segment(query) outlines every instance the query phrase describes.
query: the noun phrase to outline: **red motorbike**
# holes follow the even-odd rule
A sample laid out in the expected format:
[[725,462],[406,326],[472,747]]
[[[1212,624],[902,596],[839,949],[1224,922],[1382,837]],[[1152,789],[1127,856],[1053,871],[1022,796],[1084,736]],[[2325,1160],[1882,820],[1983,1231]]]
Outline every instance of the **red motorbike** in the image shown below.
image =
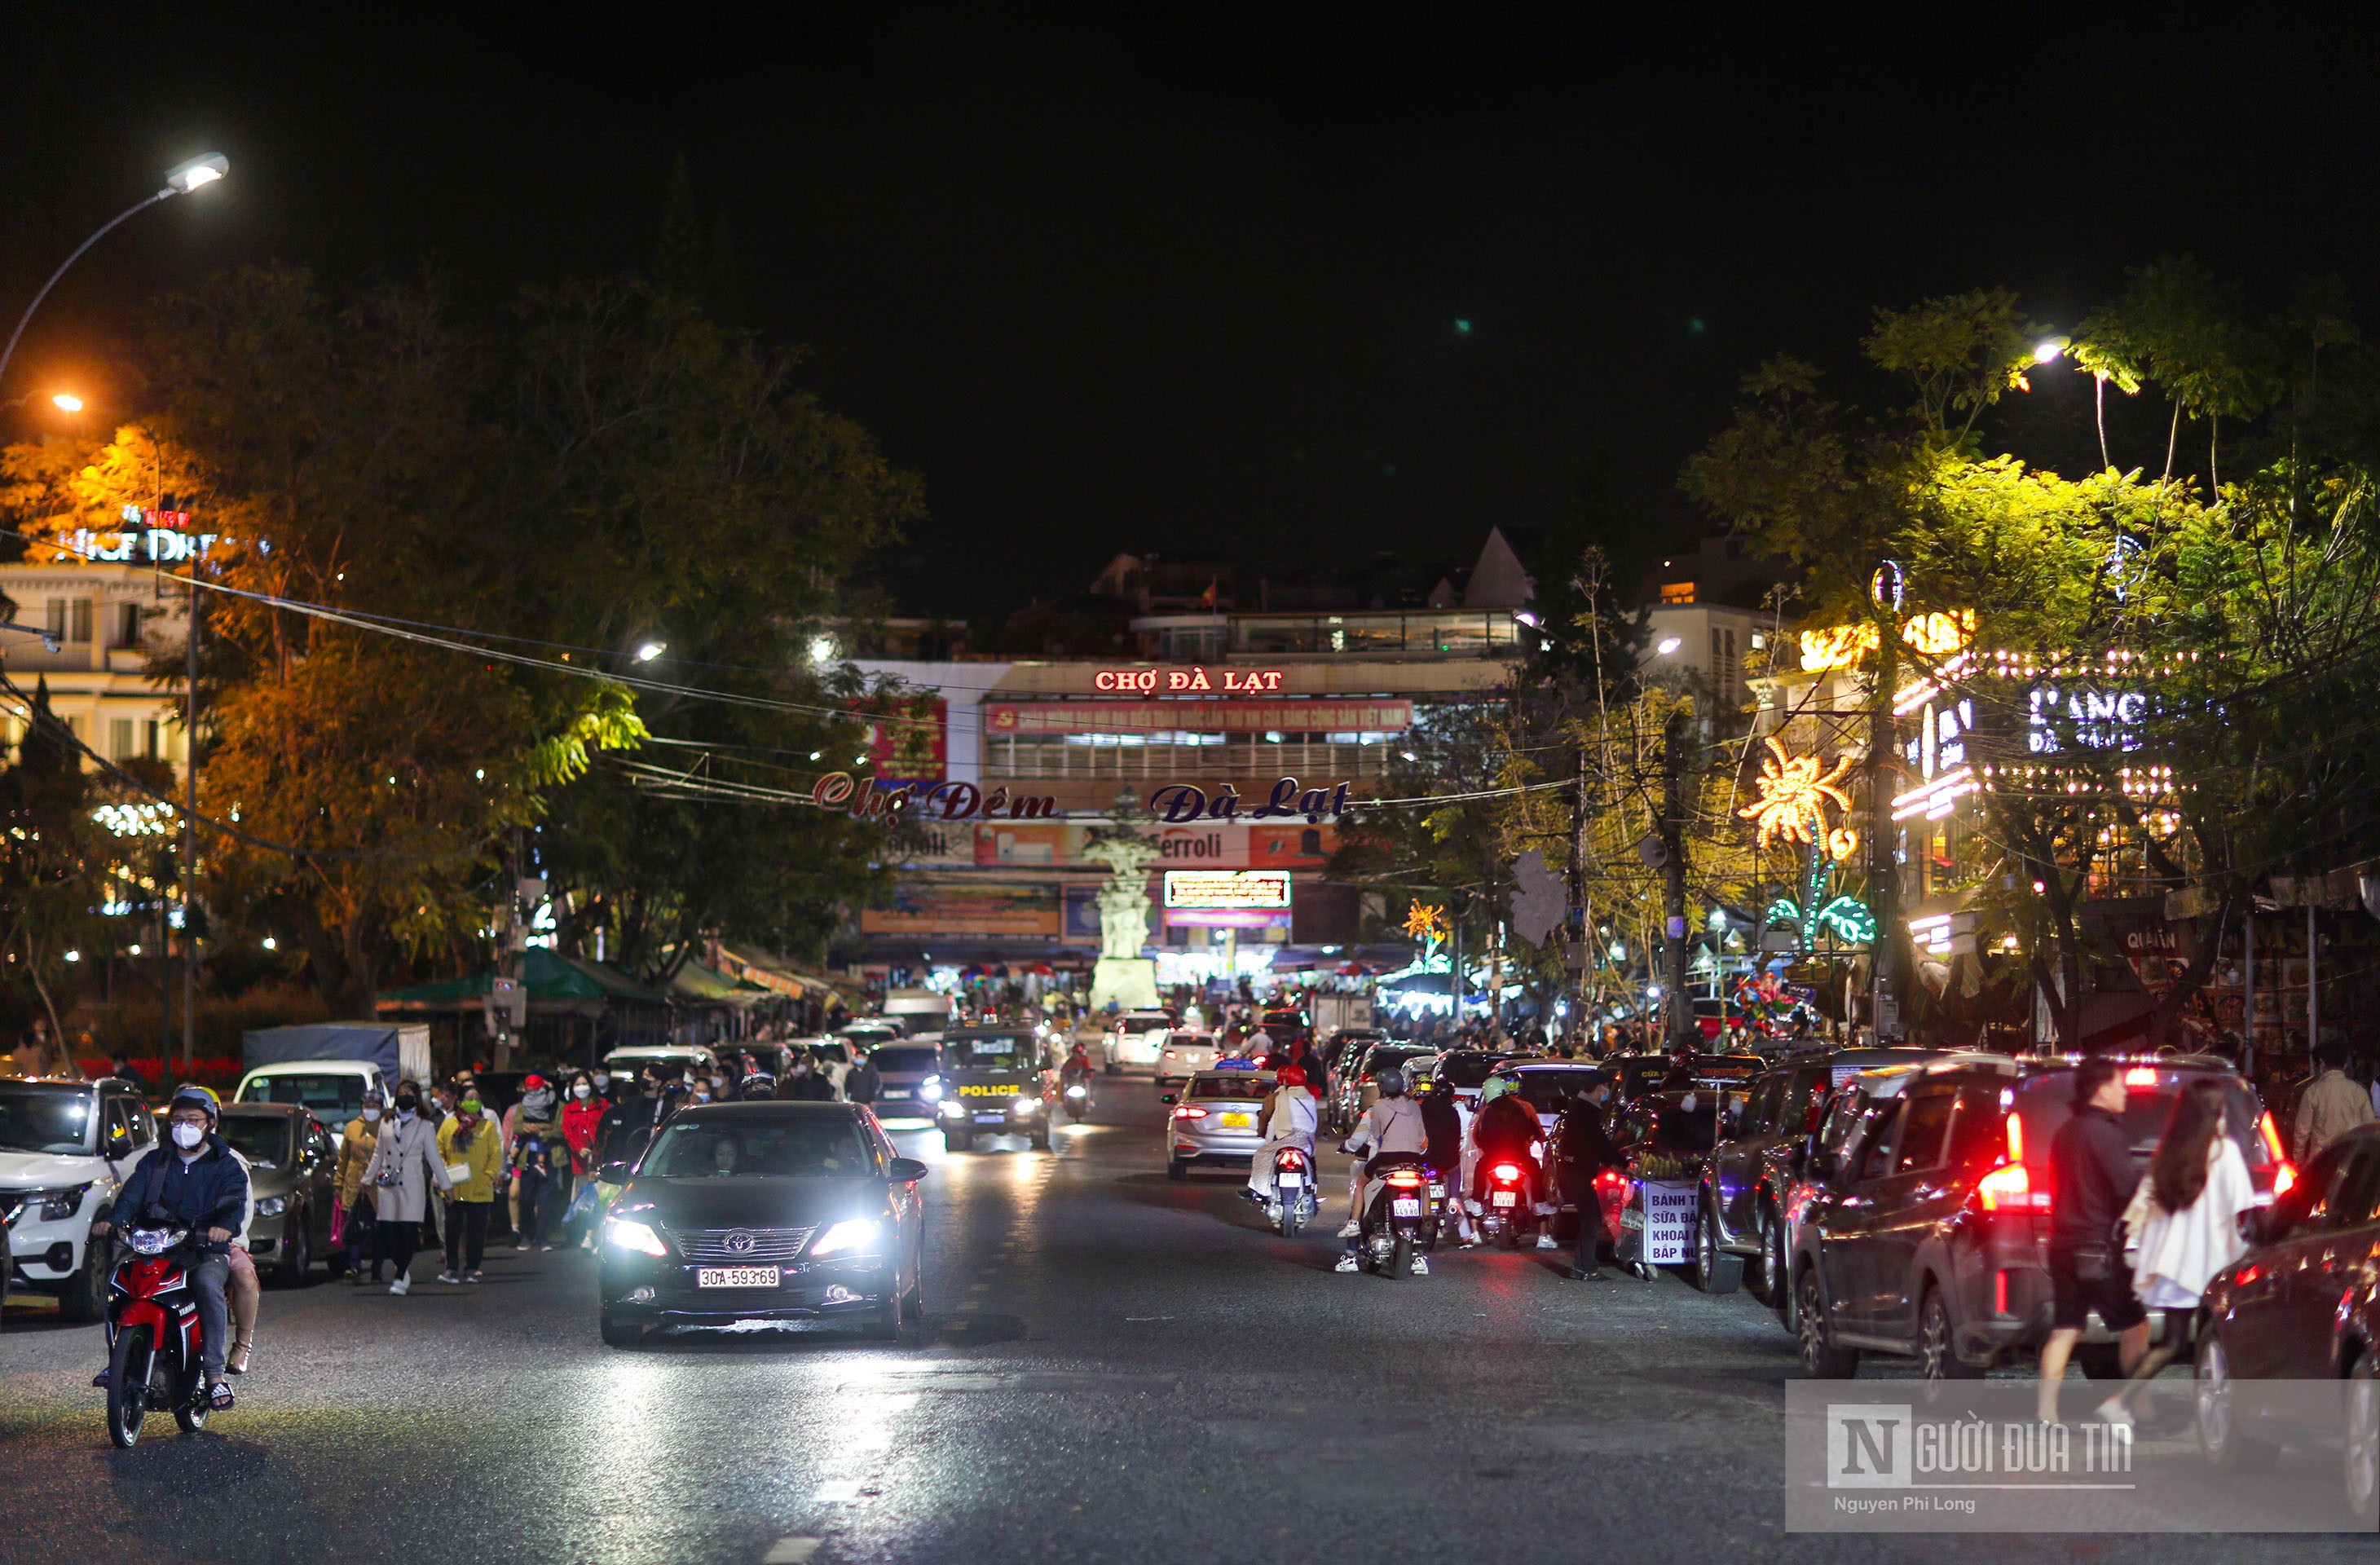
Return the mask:
[[1481,1183],[1485,1198],[1478,1219],[1484,1240],[1491,1244],[1499,1242],[1518,1248],[1524,1223],[1534,1219],[1535,1209],[1532,1195],[1532,1170],[1517,1159],[1500,1159],[1483,1166]]
[[139,1219],[123,1229],[123,1255],[110,1278],[106,1318],[109,1366],[105,1377],[109,1431],[114,1445],[128,1450],[137,1443],[147,1412],[171,1410],[180,1429],[193,1433],[204,1427],[211,1407],[202,1358],[202,1333],[197,1295],[188,1275],[194,1256],[188,1247],[190,1232],[175,1222]]

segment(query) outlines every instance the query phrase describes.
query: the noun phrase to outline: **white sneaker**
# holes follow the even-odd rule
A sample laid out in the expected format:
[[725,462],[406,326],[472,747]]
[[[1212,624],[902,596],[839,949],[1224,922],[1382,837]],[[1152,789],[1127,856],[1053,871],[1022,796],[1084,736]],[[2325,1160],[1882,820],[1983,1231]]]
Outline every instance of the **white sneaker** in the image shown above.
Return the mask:
[[1541,1234],[1537,1239],[1536,1248],[1541,1251],[1548,1251],[1554,1250],[1559,1247],[1555,1240],[1549,1235]]
[[1353,1273],[1360,1270],[1357,1257],[1352,1252],[1342,1256],[1334,1268],[1334,1272],[1344,1273]]
[[451,1270],[443,1270],[436,1275],[436,1280],[443,1284],[458,1284],[462,1281],[462,1278]]
[[404,1296],[409,1294],[409,1277],[400,1277],[391,1284],[389,1292],[392,1295]]
[[2111,1397],[2094,1411],[2093,1418],[2098,1422],[2129,1429],[2133,1426],[2134,1421],[2131,1415],[2118,1398]]
[[1343,1239],[1354,1238],[1360,1235],[1361,1230],[1358,1222],[1351,1218],[1338,1232],[1337,1237]]
[[1416,1255],[1411,1260],[1411,1274],[1416,1276],[1429,1276],[1429,1268],[1427,1256]]

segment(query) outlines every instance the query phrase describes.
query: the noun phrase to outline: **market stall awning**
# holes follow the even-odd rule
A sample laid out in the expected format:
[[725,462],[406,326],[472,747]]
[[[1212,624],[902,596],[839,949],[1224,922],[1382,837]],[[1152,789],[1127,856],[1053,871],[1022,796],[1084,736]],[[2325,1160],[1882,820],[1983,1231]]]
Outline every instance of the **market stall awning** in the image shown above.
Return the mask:
[[[521,954],[522,976],[531,1013],[597,1013],[612,1003],[667,1004],[666,998],[614,968],[585,959],[565,957],[544,948],[531,948]],[[376,1008],[382,1013],[447,1013],[477,1009],[486,1002],[497,974],[493,967],[473,976],[401,989],[381,996]]]
[[721,1005],[739,1008],[755,1004],[771,996],[772,991],[765,986],[738,977],[731,977],[698,963],[688,962],[667,981],[667,991],[672,999],[682,1002]]

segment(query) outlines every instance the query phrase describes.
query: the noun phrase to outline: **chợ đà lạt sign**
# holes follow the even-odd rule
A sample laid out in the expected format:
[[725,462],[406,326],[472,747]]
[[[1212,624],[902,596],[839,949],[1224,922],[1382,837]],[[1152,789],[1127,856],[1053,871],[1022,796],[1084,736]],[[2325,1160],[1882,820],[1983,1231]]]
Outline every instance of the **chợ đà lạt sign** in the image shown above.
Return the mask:
[[[1222,783],[1211,793],[1195,784],[1177,782],[1160,787],[1151,794],[1148,804],[1152,814],[1168,824],[1180,824],[1199,819],[1231,820],[1242,819],[1242,797],[1232,783]],[[1342,818],[1352,811],[1351,782],[1342,782],[1330,788],[1300,788],[1298,779],[1285,776],[1273,784],[1266,803],[1245,812],[1245,819],[1262,819],[1301,815],[1318,825],[1324,817]]]
[[1093,689],[1106,694],[1197,694],[1202,693],[1253,694],[1277,693],[1281,690],[1285,671],[1279,669],[1219,669],[1211,672],[1203,667],[1102,669],[1093,673]]

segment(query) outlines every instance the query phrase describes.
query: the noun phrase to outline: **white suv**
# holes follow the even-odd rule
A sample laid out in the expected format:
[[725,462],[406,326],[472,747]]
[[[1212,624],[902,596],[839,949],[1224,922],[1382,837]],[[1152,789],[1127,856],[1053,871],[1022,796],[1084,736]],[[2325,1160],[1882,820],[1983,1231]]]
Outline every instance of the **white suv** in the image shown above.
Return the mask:
[[108,1212],[130,1167],[156,1143],[153,1112],[128,1082],[0,1078],[0,1201],[12,1262],[9,1287],[57,1295],[62,1320],[86,1322],[98,1319],[104,1308],[107,1265],[106,1246],[91,1243],[90,1226]]

